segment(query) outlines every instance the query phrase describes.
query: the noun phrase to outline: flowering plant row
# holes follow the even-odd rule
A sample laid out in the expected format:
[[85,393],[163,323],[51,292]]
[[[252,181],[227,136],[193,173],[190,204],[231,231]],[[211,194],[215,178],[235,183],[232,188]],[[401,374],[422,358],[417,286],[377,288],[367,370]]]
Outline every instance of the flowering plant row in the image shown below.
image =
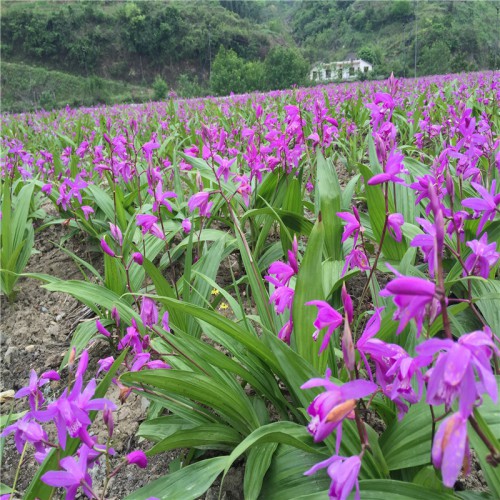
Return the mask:
[[[32,373],[28,386],[17,391],[16,398],[28,397],[29,408],[3,430],[2,437],[13,435],[22,460],[31,446],[40,467],[24,498],[50,498],[54,488],[64,488],[69,499],[80,489],[88,498],[105,498],[111,480],[126,463],[146,467],[148,456],[179,448],[197,450],[185,456],[181,468],[130,494],[128,498],[198,498],[242,456],[246,456],[244,498],[360,498],[402,497],[460,498],[454,487],[461,474],[468,474],[474,453],[492,499],[500,495],[498,403],[499,310],[500,172],[500,80],[488,73],[410,80],[362,83],[213,99],[3,116],[1,293],[15,301],[15,284],[21,275],[43,281],[45,289],[71,294],[91,310],[96,317],[77,326],[61,370],[70,367],[67,388],[54,400],[46,402],[42,387],[61,376],[58,372]],[[23,273],[34,244],[33,233],[54,224],[64,224],[75,234],[85,234],[103,261],[96,266],[73,254],[84,279],[65,281],[43,274]],[[137,433],[155,443],[146,453],[136,450],[119,461],[113,450],[113,403],[105,393],[116,387],[123,405],[133,391],[150,401],[147,418]],[[98,360],[98,374],[88,382],[88,344],[107,342],[115,355]],[[99,411],[107,430],[105,442],[99,442],[91,425]],[[106,463],[105,479],[97,485],[88,472],[97,462]],[[54,421],[57,430],[53,436],[45,423]],[[202,457],[207,450],[215,450],[218,456]]]

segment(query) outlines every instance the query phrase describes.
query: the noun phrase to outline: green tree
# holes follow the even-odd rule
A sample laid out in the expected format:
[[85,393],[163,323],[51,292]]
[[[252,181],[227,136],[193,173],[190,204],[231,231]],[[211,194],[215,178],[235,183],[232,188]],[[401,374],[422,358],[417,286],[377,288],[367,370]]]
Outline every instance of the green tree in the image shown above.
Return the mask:
[[302,85],[305,81],[309,68],[309,64],[298,50],[293,48],[280,46],[275,46],[268,54],[264,62],[266,86],[270,89],[281,89],[290,87],[295,84]]
[[221,47],[218,52],[213,62],[211,69],[210,87],[212,92],[217,95],[227,95],[232,92],[237,93],[242,93],[246,91],[245,72],[245,61],[237,55],[235,51]]
[[443,41],[438,41],[431,46],[426,46],[422,51],[418,65],[419,73],[424,75],[433,74],[444,74],[450,72],[451,68],[451,51],[447,44]]
[[154,94],[154,98],[157,102],[165,98],[167,94],[168,90],[168,86],[166,82],[158,75],[157,75],[152,86]]

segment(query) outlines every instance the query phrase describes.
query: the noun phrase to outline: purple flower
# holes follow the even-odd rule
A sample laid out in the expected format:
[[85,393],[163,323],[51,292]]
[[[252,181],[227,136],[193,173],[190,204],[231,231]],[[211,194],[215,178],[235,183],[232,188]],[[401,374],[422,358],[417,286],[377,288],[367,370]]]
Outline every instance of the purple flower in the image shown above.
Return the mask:
[[[421,357],[430,358],[426,364],[430,362],[434,354],[439,353],[435,364],[425,375],[428,380],[427,385],[427,402],[432,405],[445,405],[446,409],[450,409],[454,401],[458,398],[460,412],[466,417],[471,414],[475,402],[483,393],[487,392],[493,401],[497,402],[498,396],[497,383],[492,371],[490,360],[493,354],[498,352],[490,336],[481,330],[459,337],[458,343],[447,339],[430,339],[415,348]],[[477,383],[475,372],[481,381]]]
[[393,296],[393,301],[397,308],[392,319],[400,321],[396,334],[400,334],[411,319],[415,320],[417,328],[417,337],[420,335],[425,317],[429,316],[432,322],[440,312],[440,304],[436,297],[436,288],[435,284],[422,278],[399,276],[390,282],[379,294],[384,297]]
[[0,437],[4,437],[13,432],[14,432],[14,440],[18,454],[22,453],[26,442],[28,442],[32,444],[40,458],[43,458],[47,451],[44,442],[48,441],[48,437],[46,433],[39,423],[31,420],[31,415],[27,414],[13,424],[6,427],[0,435]]
[[364,230],[361,225],[359,215],[357,209],[353,205],[353,209],[354,215],[349,212],[340,212],[335,214],[339,217],[348,223],[344,226],[344,229],[341,241],[343,243],[354,232],[354,246],[355,246],[359,233],[359,232]]
[[99,368],[96,375],[98,375],[101,371],[108,372],[113,364],[115,359],[111,356],[98,360],[98,362]]
[[287,286],[279,286],[279,283],[274,283],[278,286],[270,297],[270,303],[275,303],[275,311],[279,314],[283,314],[284,311],[291,308],[294,296],[294,290]]
[[200,215],[208,218],[212,215],[210,211],[214,203],[208,201],[210,193],[205,191],[202,191],[197,193],[190,197],[188,201],[188,208],[192,213],[196,208],[200,208]]
[[475,214],[483,213],[482,217],[477,230],[478,235],[482,230],[487,221],[491,221],[494,219],[497,212],[497,207],[500,203],[500,193],[495,193],[496,189],[496,180],[494,179],[491,184],[490,192],[480,184],[473,182],[471,184],[481,196],[480,198],[467,198],[461,201],[463,206],[474,210]]
[[104,238],[100,240],[100,244],[102,249],[105,253],[111,257],[115,257],[115,253],[114,252],[107,243]]
[[146,468],[148,462],[147,457],[144,452],[140,450],[137,450],[130,453],[126,456],[126,459],[129,464],[135,464],[139,467],[142,468]]
[[374,185],[383,183],[388,182],[400,183],[404,184],[404,180],[397,176],[403,173],[408,173],[404,167],[403,162],[404,156],[393,149],[389,154],[384,170],[384,173],[375,175],[368,180],[368,185]]
[[145,326],[149,326],[150,327],[155,325],[158,321],[158,310],[154,300],[147,297],[143,297],[141,305],[140,316]]
[[49,380],[60,380],[59,374],[53,370],[45,372],[39,378],[34,370],[31,370],[29,385],[21,389],[15,394],[14,398],[21,398],[27,396],[32,410],[37,410],[45,401],[43,396],[39,388],[43,386],[49,382]]
[[156,134],[153,134],[151,140],[143,145],[141,149],[143,150],[144,156],[148,163],[150,163],[152,159],[153,151],[160,148],[160,143],[158,143],[156,138]]
[[342,272],[342,277],[349,268],[353,268],[357,267],[361,270],[369,270],[370,266],[369,261],[364,250],[358,247],[353,247],[352,251],[349,254],[345,259],[345,263]]
[[96,320],[96,327],[99,333],[100,333],[106,337],[111,337],[111,333],[104,327],[100,321],[101,320]]
[[278,334],[278,338],[287,344],[290,345],[291,335],[293,328],[293,322],[290,318],[290,320],[286,322],[282,328],[280,330]]
[[162,325],[163,329],[167,332],[170,332],[171,330],[169,324],[169,312],[167,311],[166,310],[162,317]]
[[315,465],[304,474],[309,475],[313,474],[319,470],[326,467],[328,474],[332,480],[329,492],[329,498],[332,500],[346,500],[349,496],[353,488],[356,487],[356,492],[354,496],[354,500],[360,500],[360,494],[358,477],[361,466],[361,460],[358,455],[347,458],[335,455],[330,458]]
[[88,220],[91,213],[94,213],[94,209],[92,207],[85,205],[84,205],[80,207],[82,211],[84,214],[85,219]]
[[467,246],[472,249],[472,254],[468,256],[465,262],[465,267],[464,274],[481,276],[486,279],[488,278],[490,270],[496,263],[500,257],[500,253],[496,252],[496,241],[488,245],[488,237],[487,233],[484,233],[479,240],[475,240],[467,242]]
[[428,263],[430,277],[434,277],[434,273],[437,266],[438,247],[436,226],[424,218],[416,218],[416,219],[424,229],[427,234],[420,234],[415,236],[411,242],[410,245],[414,247],[420,247],[424,255],[424,262]]
[[465,474],[469,473],[470,454],[467,433],[467,419],[459,412],[451,415],[442,422],[434,438],[432,450],[432,460],[435,467],[441,470],[444,485],[449,488],[453,487],[463,467]]
[[91,490],[92,484],[92,479],[87,471],[88,465],[87,461],[90,449],[84,444],[81,447],[78,461],[72,456],[66,457],[61,460],[60,464],[64,471],[50,471],[44,474],[41,478],[43,482],[51,486],[58,487],[62,487],[66,489],[66,500],[74,500],[78,490],[81,486],[85,495],[89,498],[95,498]]
[[74,388],[68,394],[67,388],[57,400],[49,405],[45,411],[40,411],[34,412],[35,418],[42,422],[55,421],[60,445],[64,450],[66,447],[67,433],[73,438],[77,437],[90,446],[94,446],[87,430],[88,426],[92,423],[87,413],[93,410],[103,410],[106,405],[112,409],[116,408],[115,404],[109,400],[104,398],[92,399],[96,389],[96,382],[93,378],[82,392],[82,376],[76,377]]
[[114,224],[110,223],[109,224],[111,234],[115,241],[121,246],[122,246],[123,242],[123,238],[122,233],[119,227]]
[[309,406],[307,410],[312,419],[308,427],[308,431],[314,436],[314,441],[318,442],[323,440],[333,432],[338,426],[337,444],[340,445],[341,437],[340,438],[342,422],[345,418],[351,416],[356,406],[356,400],[371,394],[377,390],[377,385],[372,382],[364,380],[357,380],[345,383],[341,386],[336,385],[328,379],[330,379],[331,371],[327,370],[324,378],[313,378],[301,386],[301,390],[321,386],[325,387],[326,391],[318,395]]
[[353,319],[353,315],[354,313],[352,300],[349,294],[348,293],[344,282],[342,286],[341,295],[342,302],[344,307],[344,311],[346,315],[348,323],[352,323]]
[[313,335],[313,339],[316,341],[319,335],[319,331],[324,328],[328,328],[319,350],[320,355],[327,347],[331,336],[336,328],[338,328],[342,322],[342,316],[325,301],[316,300],[305,303],[305,305],[312,305],[318,307],[318,312],[317,317],[313,324],[317,328]]
[[143,255],[139,252],[134,252],[132,256],[134,262],[139,265],[142,265],[144,260]]
[[192,226],[191,222],[188,218],[184,218],[181,224],[184,233],[190,233]]
[[138,214],[136,220],[137,226],[141,227],[142,235],[149,233],[153,235],[160,239],[164,239],[165,235],[164,234],[157,224],[158,219],[156,216],[149,214]]
[[156,212],[159,210],[160,205],[164,205],[168,211],[172,212],[172,207],[167,198],[177,198],[177,193],[170,191],[163,191],[162,181],[160,180],[156,185],[154,191],[148,190],[149,193],[154,196],[153,211]]
[[388,228],[389,232],[396,242],[402,242],[402,232],[401,228],[404,223],[404,218],[402,214],[398,213],[388,215]]
[[119,350],[121,350],[130,345],[137,354],[143,351],[142,343],[139,331],[138,332],[136,320],[132,318],[132,325],[127,328],[127,332],[125,336],[121,340],[117,346]]
[[216,162],[220,165],[216,173],[217,180],[218,179],[223,175],[225,183],[229,181],[228,180],[230,172],[230,168],[232,164],[236,161],[236,157],[231,160],[226,159],[228,158],[222,158],[218,155],[215,155],[214,158]]

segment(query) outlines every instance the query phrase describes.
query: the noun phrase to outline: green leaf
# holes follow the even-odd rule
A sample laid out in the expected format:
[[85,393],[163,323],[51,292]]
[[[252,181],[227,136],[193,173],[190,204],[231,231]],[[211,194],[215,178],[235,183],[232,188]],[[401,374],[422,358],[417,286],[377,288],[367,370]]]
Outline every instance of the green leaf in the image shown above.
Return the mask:
[[217,457],[209,459],[190,465],[156,480],[128,495],[124,500],[143,500],[150,497],[154,497],[164,500],[194,500],[202,496],[224,469],[226,457]]
[[313,444],[309,434],[304,426],[292,422],[281,421],[258,427],[240,443],[226,459],[225,474],[235,461],[252,446],[265,443],[275,443],[288,444],[297,448],[314,454],[318,454],[320,459],[327,458],[325,448]]
[[342,260],[343,256],[341,240],[342,230],[341,219],[335,214],[341,211],[341,204],[342,194],[335,167],[331,159],[326,160],[319,148],[316,155],[317,163],[317,178],[316,185],[319,198],[319,208],[321,212],[324,226],[325,244],[326,256],[335,260]]
[[471,283],[473,294],[473,298],[478,298],[477,305],[484,317],[488,325],[492,330],[494,332],[500,332],[500,302],[499,298],[500,294],[500,282],[497,280],[489,279],[487,280],[472,280]]
[[331,481],[325,470],[311,476],[305,476],[304,472],[320,461],[325,458],[317,455],[309,453],[289,445],[279,445],[273,457],[272,462],[264,479],[260,498],[263,500],[272,500],[295,499],[312,492],[322,492],[321,500],[325,500],[329,496],[323,491],[329,487]]
[[258,426],[259,422],[251,403],[243,391],[238,392],[232,387],[227,385],[223,387],[217,382],[206,376],[189,371],[173,370],[147,370],[149,371],[131,372],[121,375],[121,381],[129,385],[146,384],[153,388],[159,388],[172,394],[176,394],[205,405],[217,412],[223,419],[235,428],[245,433]]
[[308,301],[317,300],[324,300],[324,294],[322,282],[322,270],[321,266],[324,240],[324,228],[320,214],[309,239],[299,271],[296,284],[292,310],[294,329],[292,336],[292,345],[300,355],[322,374],[325,370],[328,356],[328,349],[318,356],[319,348],[322,337],[317,342],[313,342],[312,335],[315,329],[313,325],[317,315],[317,308],[312,306],[304,306]]
[[60,292],[69,294],[86,305],[100,316],[99,306],[109,311],[116,307],[121,317],[125,323],[131,323],[132,318],[136,319],[140,324],[140,317],[122,298],[110,290],[95,284],[82,281],[72,280],[65,281],[56,281],[42,286],[48,290]]
[[311,222],[302,215],[287,210],[269,207],[249,210],[245,212],[241,219],[242,225],[246,219],[256,217],[260,215],[268,215],[273,217],[277,221],[283,224],[289,230],[296,234],[309,235],[312,229],[313,225]]
[[164,438],[154,446],[146,453],[149,457],[165,451],[180,448],[198,448],[216,450],[224,450],[231,449],[241,441],[241,436],[237,431],[226,425],[213,423],[202,425],[195,427],[181,429]]
[[430,463],[432,423],[432,418],[428,405],[423,402],[418,403],[418,404],[411,406],[407,414],[402,421],[396,421],[388,427],[381,437],[379,442],[389,470],[396,470]]
[[264,362],[274,367],[277,366],[275,358],[269,351],[256,337],[225,317],[201,307],[190,304],[166,297],[150,296],[164,304],[170,312],[174,310],[180,311],[186,314],[191,314],[198,319],[206,322],[237,341],[243,345]]
[[278,444],[276,443],[264,443],[266,444],[257,445],[251,448],[245,465],[244,486],[244,496],[245,500],[257,500],[261,490],[265,475],[268,470],[271,463]]
[[448,500],[456,499],[455,495],[451,492],[438,492],[432,489],[425,488],[421,485],[391,480],[364,480],[360,482],[361,498],[364,500],[413,500],[417,499]]

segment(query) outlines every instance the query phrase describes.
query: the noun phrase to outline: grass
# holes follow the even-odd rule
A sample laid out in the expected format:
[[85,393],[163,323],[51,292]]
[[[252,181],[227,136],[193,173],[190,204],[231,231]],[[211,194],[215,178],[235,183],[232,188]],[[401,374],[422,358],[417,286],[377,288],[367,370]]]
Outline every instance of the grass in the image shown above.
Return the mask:
[[43,108],[46,109],[61,108],[67,105],[74,106],[89,106],[97,104],[110,104],[147,101],[153,96],[150,88],[94,77],[87,78],[20,63],[1,62],[0,66],[1,76],[1,92],[0,99],[2,112],[19,112]]

